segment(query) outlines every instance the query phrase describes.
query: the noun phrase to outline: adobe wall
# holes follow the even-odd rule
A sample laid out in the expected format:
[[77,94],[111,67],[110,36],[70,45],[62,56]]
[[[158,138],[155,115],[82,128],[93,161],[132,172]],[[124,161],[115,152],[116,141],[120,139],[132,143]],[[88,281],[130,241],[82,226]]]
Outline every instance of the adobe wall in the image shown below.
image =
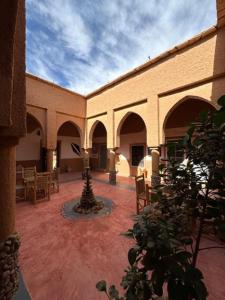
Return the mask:
[[[120,176],[135,176],[140,173],[140,169],[144,169],[148,170],[147,177],[150,178],[151,172],[151,157],[147,154],[146,135],[146,131],[142,131],[142,132],[133,133],[121,135],[120,144],[120,146],[117,151],[118,155],[116,159],[116,170]],[[143,160],[139,163],[138,167],[136,166],[132,166],[131,159],[131,149],[132,145],[143,145],[145,154]]]
[[15,215],[16,209],[15,205],[16,177],[16,146],[20,137],[25,135],[26,131],[26,120],[25,73],[25,0],[9,0],[7,1],[0,1],[0,92],[0,168],[1,172],[0,181],[0,273],[0,299],[11,299],[19,287],[19,278],[18,251],[20,244],[20,238],[16,232],[15,223]]
[[216,1],[217,3],[217,15],[218,25],[220,26],[224,26],[225,24],[225,1],[223,0],[218,0]]
[[[58,129],[64,122],[69,121],[77,125],[81,136],[80,146],[87,149],[92,147],[92,135],[99,120],[103,123],[107,132],[107,149],[117,148],[121,152],[120,128],[127,117],[132,111],[142,117],[146,127],[146,147],[156,147],[165,142],[164,124],[168,115],[176,105],[189,98],[199,99],[210,103],[217,109],[216,100],[225,93],[225,26],[215,26],[184,43],[175,47],[132,71],[118,78],[113,82],[106,85],[85,97],[28,74],[26,78],[27,94],[27,111],[37,118],[41,125],[44,133],[44,145],[49,149],[55,149]],[[147,160],[148,175],[151,173],[151,155]],[[128,173],[121,163],[119,174]],[[174,132],[168,132],[169,136],[173,137]],[[180,135],[185,131],[181,128]],[[179,135],[179,129],[175,130]]]
[[86,112],[86,101],[84,97],[76,93],[71,92],[65,89],[31,75],[27,73],[26,77],[27,97],[27,111],[33,115],[40,123],[45,134],[45,146],[49,149],[55,149],[56,145],[57,137],[57,132],[60,126],[66,121],[70,121],[76,125],[79,129],[81,136],[81,147],[85,146],[84,145],[85,120]]
[[41,141],[42,137],[38,134],[37,133],[38,130],[36,130],[32,133],[28,133],[26,136],[26,137],[21,138],[16,150],[16,160],[17,162],[26,161],[36,161],[40,159],[40,155]]
[[58,135],[57,140],[61,142],[61,146],[60,165],[60,172],[64,172],[68,170],[75,171],[82,171],[83,167],[83,159],[82,154],[79,156],[72,150],[71,143],[74,143],[80,146],[80,138],[78,137],[66,136],[62,136]]
[[[215,104],[217,98],[225,92],[225,31],[224,27],[219,29],[213,27],[205,33],[201,34],[190,41],[171,50],[170,54],[165,53],[166,58],[161,58],[158,62],[151,64],[144,69],[131,75],[121,80],[119,79],[113,84],[102,88],[98,91],[88,96],[87,105],[87,117],[98,115],[88,122],[88,130],[90,130],[91,124],[101,117],[97,116],[103,113],[107,124],[108,140],[110,145],[117,146],[118,142],[117,129],[119,125],[119,121],[127,112],[132,111],[139,113],[145,122],[147,129],[147,142],[148,146],[156,146],[163,142],[163,133],[162,125],[166,115],[176,102],[188,95],[201,97]],[[110,127],[114,127],[113,131]]]

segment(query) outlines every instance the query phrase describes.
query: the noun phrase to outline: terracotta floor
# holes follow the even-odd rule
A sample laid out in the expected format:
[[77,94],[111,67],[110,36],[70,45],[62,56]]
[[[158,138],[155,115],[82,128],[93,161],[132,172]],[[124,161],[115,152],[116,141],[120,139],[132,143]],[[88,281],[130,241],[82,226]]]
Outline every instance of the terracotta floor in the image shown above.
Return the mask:
[[[115,207],[111,215],[92,220],[83,220],[69,221],[60,216],[60,210],[64,202],[80,195],[82,188],[83,182],[79,180],[61,184],[59,193],[53,195],[50,202],[43,202],[34,206],[24,202],[17,203],[17,229],[21,235],[22,243],[20,250],[20,263],[24,278],[33,300],[97,300],[106,299],[104,295],[96,291],[95,285],[98,280],[105,279],[109,283],[119,285],[125,268],[128,264],[127,259],[127,252],[132,242],[119,234],[125,231],[133,225],[132,216],[135,211],[135,192],[121,187],[111,186],[102,182],[97,178],[93,183],[95,194],[106,198],[110,198],[114,201]],[[225,300],[225,250],[217,249],[218,250],[203,251],[199,263],[201,269],[203,270],[210,293],[209,300]],[[205,240],[204,246],[214,244],[209,241]]]
[[[70,172],[66,173],[63,173],[59,175],[59,182],[62,183],[78,180],[81,180],[81,172]],[[132,187],[134,190],[135,182],[134,177],[129,177],[117,176],[117,183],[121,186],[127,187],[128,186]],[[109,173],[103,172],[96,172],[92,171],[91,174],[92,178],[100,182],[107,183],[108,183],[109,179]]]

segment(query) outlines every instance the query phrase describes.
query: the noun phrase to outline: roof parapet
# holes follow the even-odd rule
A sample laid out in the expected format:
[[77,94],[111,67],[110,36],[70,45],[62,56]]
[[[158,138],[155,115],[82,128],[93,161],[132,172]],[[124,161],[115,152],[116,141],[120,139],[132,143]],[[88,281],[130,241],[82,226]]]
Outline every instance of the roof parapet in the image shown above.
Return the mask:
[[32,78],[32,79],[40,81],[45,83],[49,85],[62,90],[70,93],[74,95],[76,95],[84,98],[85,99],[87,98],[83,95],[76,92],[70,90],[54,83],[39,77],[30,73],[26,73],[26,77]]
[[[86,98],[89,99],[98,94],[99,94],[108,88],[116,85],[128,78],[133,76],[138,73],[150,68],[151,66],[156,64],[164,59],[168,58],[172,55],[196,43],[204,38],[206,38],[211,35],[217,32],[218,28],[218,26],[213,26],[208,29],[204,31],[190,39],[166,51],[152,59],[128,72],[120,76],[114,80],[104,85],[92,92],[86,95]],[[221,0],[224,1],[225,3],[225,0]]]

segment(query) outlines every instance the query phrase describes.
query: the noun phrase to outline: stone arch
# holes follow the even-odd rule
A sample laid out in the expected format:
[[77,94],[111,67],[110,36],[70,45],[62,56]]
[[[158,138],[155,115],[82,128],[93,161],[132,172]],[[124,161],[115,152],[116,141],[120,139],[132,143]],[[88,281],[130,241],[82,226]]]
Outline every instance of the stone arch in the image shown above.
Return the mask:
[[108,170],[108,159],[107,140],[107,136],[108,136],[106,127],[104,123],[105,122],[99,121],[101,120],[96,120],[92,126],[89,135],[89,144],[91,144],[92,151],[90,153],[90,166],[92,170],[100,171],[104,171],[104,172]]
[[204,98],[198,96],[194,96],[188,95],[190,96],[186,96],[181,99],[172,106],[167,113],[164,119],[163,125],[163,129],[164,131],[167,122],[172,113],[182,104],[190,100],[196,100],[196,102],[203,102],[207,104],[209,108],[210,107],[211,107],[216,110],[217,108],[215,104],[208,100]]
[[[33,119],[36,124],[38,124],[38,125],[40,128],[42,132],[43,137],[44,137],[44,133],[45,134],[43,126],[41,122],[38,118],[39,117],[36,117],[33,113],[29,112],[27,112],[26,117],[26,121],[28,122],[28,118]],[[28,128],[28,123],[27,125],[27,133],[29,129]]]
[[145,121],[139,113],[128,111],[120,118],[118,125],[116,129],[117,148],[116,153],[116,167],[117,171],[120,176],[136,176],[143,172],[146,176],[150,176],[150,163],[148,155],[147,146],[147,127]]
[[68,119],[68,120],[61,121],[58,125],[57,123],[57,127],[56,130],[57,134],[61,127],[67,123],[69,123],[73,125],[78,131],[81,139],[82,141],[82,138],[83,134],[81,129],[79,125],[75,122],[72,120]]
[[47,136],[46,129],[47,124],[46,123],[46,113],[44,109],[41,109],[34,107],[27,106],[27,114],[31,115],[34,119],[35,118],[40,125],[42,129],[43,135],[43,145],[46,146],[46,140]]
[[166,138],[171,138],[172,140],[174,134],[174,138],[183,136],[185,134],[187,126],[192,122],[196,120],[200,112],[207,109],[213,111],[217,109],[216,105],[210,101],[201,97],[188,95],[181,99],[172,106],[168,111],[164,119],[162,129],[163,145],[166,141]]
[[81,147],[84,148],[85,132],[84,120],[74,118],[74,119],[70,117],[66,116],[57,115],[56,124],[56,128],[54,132],[55,134],[55,139],[57,138],[57,134],[59,129],[64,123],[68,122],[72,124],[78,131],[80,136],[81,142]]
[[27,131],[26,136],[21,138],[16,148],[16,157],[17,165],[20,165],[24,167],[31,167],[36,166],[37,170],[41,171],[45,169],[45,159],[44,155],[45,137],[45,133],[41,123],[37,117],[33,114],[28,111],[26,117]]
[[57,140],[56,151],[54,151],[53,162],[53,167],[59,167],[61,172],[76,171],[82,171],[83,167],[82,138],[82,132],[80,128],[74,121],[70,120],[64,121],[59,123],[56,130],[57,134]]
[[120,135],[121,129],[126,119],[132,114],[134,114],[141,118],[145,126],[147,132],[147,128],[146,123],[144,119],[139,113],[131,111],[130,111],[126,113],[121,117],[121,118],[117,127],[116,132],[115,130],[116,138],[116,147],[120,147]]
[[98,124],[101,123],[104,127],[106,132],[106,136],[108,135],[107,128],[106,124],[100,120],[95,120],[95,121],[92,125],[89,132],[88,137],[88,142],[89,142],[88,144],[90,148],[92,148],[93,134]]

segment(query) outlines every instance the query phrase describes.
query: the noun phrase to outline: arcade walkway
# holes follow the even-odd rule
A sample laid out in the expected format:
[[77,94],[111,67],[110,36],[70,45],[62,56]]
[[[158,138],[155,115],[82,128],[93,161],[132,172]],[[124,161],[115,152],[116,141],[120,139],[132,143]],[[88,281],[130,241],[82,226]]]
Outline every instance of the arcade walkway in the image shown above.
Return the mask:
[[[114,284],[118,287],[127,265],[127,251],[133,242],[120,235],[133,225],[132,217],[135,211],[135,192],[123,186],[112,186],[103,182],[103,178],[98,178],[94,176],[93,185],[95,194],[113,200],[115,206],[111,215],[97,218],[93,220],[76,220],[70,221],[63,218],[60,213],[63,203],[81,194],[83,181],[77,180],[61,184],[59,193],[53,195],[50,202],[44,202],[34,205],[24,202],[17,203],[17,228],[21,236],[22,242],[20,250],[20,263],[24,279],[33,300],[102,300],[107,298],[96,291],[95,286],[97,281],[104,279],[110,284]],[[204,251],[199,261],[200,267],[204,273],[210,294],[209,300],[223,300],[225,293],[224,279],[225,259],[224,249],[214,249],[209,251]],[[214,245],[210,240],[204,240],[204,246]]]
[[[117,186],[133,190],[135,190],[135,182],[134,177],[129,177],[117,176]],[[81,180],[81,172],[69,172],[67,173],[63,173],[59,175],[59,181],[60,183],[64,183],[79,180]],[[98,181],[98,182],[107,183],[109,182],[109,173],[103,172],[97,172],[91,171],[91,173],[92,179]]]

